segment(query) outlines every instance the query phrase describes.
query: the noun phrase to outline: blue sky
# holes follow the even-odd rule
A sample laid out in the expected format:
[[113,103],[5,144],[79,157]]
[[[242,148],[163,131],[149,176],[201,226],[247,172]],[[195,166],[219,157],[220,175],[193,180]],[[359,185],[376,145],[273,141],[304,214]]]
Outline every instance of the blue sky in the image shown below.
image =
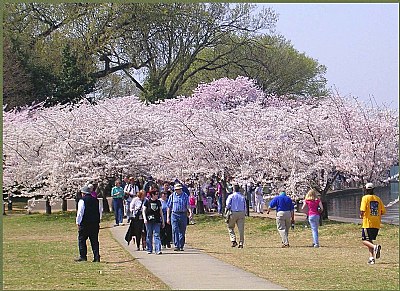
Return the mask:
[[393,109],[399,109],[399,4],[312,4],[283,4],[265,3],[260,5],[273,8],[279,15],[279,19],[277,23],[276,32],[283,35],[299,51],[316,60],[327,67],[328,87],[337,89],[341,96],[355,96],[367,103],[372,95],[379,105],[384,104]]

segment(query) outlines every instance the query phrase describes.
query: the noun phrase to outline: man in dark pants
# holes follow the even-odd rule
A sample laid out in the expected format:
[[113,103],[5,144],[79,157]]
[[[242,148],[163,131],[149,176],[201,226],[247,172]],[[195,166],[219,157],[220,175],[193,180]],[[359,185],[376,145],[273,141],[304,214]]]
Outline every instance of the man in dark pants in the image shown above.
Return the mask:
[[84,186],[81,191],[83,197],[79,200],[76,221],[78,228],[78,242],[80,257],[75,261],[87,261],[87,249],[86,242],[89,237],[94,257],[93,262],[100,262],[99,245],[99,239],[98,239],[100,224],[101,214],[102,214],[99,208],[99,203],[98,199],[92,196],[90,190],[87,186]]

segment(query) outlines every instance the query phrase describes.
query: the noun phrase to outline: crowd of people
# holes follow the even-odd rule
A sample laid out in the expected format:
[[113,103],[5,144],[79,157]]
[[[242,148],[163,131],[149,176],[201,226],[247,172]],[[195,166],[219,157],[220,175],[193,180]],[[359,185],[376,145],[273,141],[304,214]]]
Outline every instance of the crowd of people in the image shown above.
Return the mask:
[[[136,244],[137,250],[145,250],[149,253],[162,254],[162,247],[171,248],[171,243],[174,243],[174,251],[183,251],[185,243],[185,235],[187,224],[193,221],[193,209],[192,200],[193,194],[187,186],[181,184],[180,180],[176,180],[172,183],[168,182],[156,183],[150,175],[142,186],[135,182],[135,177],[130,177],[124,187],[120,186],[120,181],[116,180],[115,185],[112,189],[113,204],[120,208],[114,208],[115,220],[115,227],[123,224],[120,214],[123,210],[120,203],[125,204],[125,212],[129,227],[125,237],[128,244],[133,240]],[[114,193],[123,193],[122,197]],[[118,199],[119,202],[113,202]]]
[[[124,214],[129,225],[125,238],[128,244],[133,240],[138,251],[142,249],[149,253],[162,254],[162,247],[169,248],[174,244],[174,251],[184,251],[186,228],[188,224],[194,224],[193,215],[196,210],[198,199],[203,201],[204,211],[216,210],[219,214],[224,214],[232,247],[244,248],[244,225],[246,213],[250,204],[254,212],[263,213],[264,203],[262,186],[258,182],[253,189],[246,185],[244,190],[237,182],[226,183],[225,210],[222,209],[222,183],[212,181],[202,188],[195,188],[191,183],[185,184],[177,179],[173,182],[155,181],[150,175],[145,182],[141,183],[133,177],[115,180],[115,185],[111,190],[112,203],[115,217],[115,227],[123,225]],[[78,227],[78,241],[80,257],[76,261],[87,261],[86,239],[90,239],[94,257],[93,262],[100,262],[98,237],[102,208],[98,201],[95,186],[88,184],[83,187],[78,205],[76,223]],[[379,231],[382,215],[386,212],[385,207],[379,197],[373,193],[374,187],[372,183],[367,183],[360,208],[362,223],[362,242],[369,249],[370,257],[368,263],[373,265],[380,256],[381,246],[373,243]],[[271,209],[276,209],[276,223],[278,232],[281,238],[282,248],[290,247],[289,240],[289,230],[295,226],[294,209],[295,202],[286,193],[285,189],[281,189],[278,194],[268,204],[267,215]],[[318,233],[323,207],[316,190],[310,189],[304,199],[302,209],[306,212],[312,235],[312,247],[316,248],[320,246]],[[238,227],[239,237],[238,243],[234,227]]]
[[[362,221],[361,239],[364,245],[368,248],[369,254],[368,264],[373,265],[380,258],[381,248],[381,244],[374,244],[381,226],[381,218],[386,212],[385,206],[379,197],[374,194],[374,184],[368,183],[364,186],[365,192],[360,205],[360,217]],[[226,212],[229,235],[232,243],[232,247],[239,245],[239,248],[243,248],[244,240],[244,226],[246,202],[244,198],[241,194],[239,185],[234,185],[234,190],[233,194],[228,196],[226,207]],[[271,209],[276,209],[276,221],[277,229],[281,238],[282,248],[286,248],[290,247],[289,240],[289,230],[294,228],[295,223],[294,208],[295,203],[286,193],[285,189],[281,189],[280,193],[269,202],[267,213],[268,215]],[[319,237],[318,230],[323,209],[323,205],[315,189],[310,189],[306,194],[302,208],[306,210],[307,218],[311,228],[312,234],[312,247],[319,248]],[[236,224],[240,238],[239,244],[237,243],[234,228]]]

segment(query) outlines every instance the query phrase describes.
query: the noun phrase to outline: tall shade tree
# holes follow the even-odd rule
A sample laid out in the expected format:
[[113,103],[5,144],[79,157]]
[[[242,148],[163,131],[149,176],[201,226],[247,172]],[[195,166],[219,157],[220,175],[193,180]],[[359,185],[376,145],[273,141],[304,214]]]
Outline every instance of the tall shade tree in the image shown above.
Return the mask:
[[[230,39],[237,39],[229,44],[223,44],[211,49],[204,51],[198,59],[191,66],[190,71],[208,64],[215,54],[215,51],[219,51],[221,58],[215,62],[212,70],[203,71],[196,74],[180,88],[179,93],[185,95],[189,94],[200,83],[207,83],[223,77],[235,78],[238,76],[245,76],[255,80],[263,90],[267,96],[286,96],[292,98],[316,98],[326,96],[330,94],[326,88],[327,82],[325,78],[326,71],[326,67],[320,64],[315,60],[307,56],[303,53],[299,53],[284,37],[275,35],[265,35],[253,37],[251,40],[241,46],[236,45],[239,41],[233,34]],[[228,49],[232,46],[236,48],[233,50]]]
[[[232,5],[220,3],[193,3],[189,4],[178,3],[174,4],[155,4],[151,5],[135,4],[121,7],[122,21],[120,30],[124,32],[120,43],[111,49],[111,54],[108,58],[112,61],[121,60],[128,60],[123,63],[118,63],[120,66],[124,64],[131,68],[129,64],[136,70],[141,69],[146,75],[143,87],[143,99],[149,102],[176,97],[179,88],[199,72],[212,70],[219,66],[219,60],[228,53],[248,43],[255,34],[263,29],[268,30],[273,29],[276,21],[276,16],[272,10],[265,9],[255,15],[255,5],[243,4]],[[228,43],[228,51],[221,51],[215,50],[213,56],[202,66],[191,69],[191,65],[201,57],[203,51],[215,48]],[[143,20],[143,16],[139,19],[142,26],[138,27],[132,25],[135,20],[132,16],[132,11],[136,11],[138,7],[142,9],[147,9],[147,21]],[[232,42],[232,36],[241,36],[238,41]],[[131,79],[138,83],[132,72]]]
[[[325,84],[322,77],[324,73],[323,67],[311,59],[300,54],[281,39],[261,36],[272,33],[278,17],[272,9],[257,10],[255,4],[199,3],[67,3],[59,4],[37,3],[6,3],[4,11],[4,39],[10,43],[10,50],[21,64],[29,77],[33,88],[29,101],[17,105],[29,104],[32,99],[38,102],[44,101],[49,105],[77,102],[95,89],[91,82],[97,81],[99,94],[104,93],[99,86],[106,84],[101,79],[117,73],[122,73],[142,92],[141,99],[151,103],[160,100],[172,98],[182,94],[186,95],[199,84],[211,81],[208,74],[214,79],[225,77],[235,78],[241,74],[257,80],[267,94],[302,96],[320,96]],[[61,61],[65,55],[64,47],[67,43],[71,50],[70,59],[74,58],[74,67],[79,70],[81,77],[79,82],[70,79]],[[5,103],[11,104],[8,98],[9,94],[5,93]],[[66,84],[75,88],[66,89]]]
[[31,76],[19,59],[15,55],[12,51],[9,43],[4,41],[3,46],[3,99],[7,105],[8,108],[13,108],[18,106],[22,104],[30,104],[35,101],[32,94],[33,86]]
[[[79,60],[78,65],[84,74],[93,68],[90,62],[92,60],[91,56],[85,55],[85,51],[79,46],[80,40],[73,37],[74,23],[79,23],[90,8],[91,4],[63,4],[29,3],[6,3],[4,6],[4,42],[9,43],[11,52],[28,74],[33,87],[25,102],[20,98],[17,102],[10,100],[6,90],[4,101],[5,104],[15,104],[15,107],[20,107],[26,104],[30,104],[31,100],[38,102],[46,101],[48,105],[57,103],[57,99],[63,103],[72,102],[73,98],[69,100],[69,94],[62,94],[61,88],[57,85],[63,82],[62,68],[63,48],[67,42],[73,44],[80,52],[81,56],[75,56]],[[4,67],[5,75],[10,69],[5,62]],[[53,99],[56,91],[59,96]],[[13,107],[9,105],[9,110]]]

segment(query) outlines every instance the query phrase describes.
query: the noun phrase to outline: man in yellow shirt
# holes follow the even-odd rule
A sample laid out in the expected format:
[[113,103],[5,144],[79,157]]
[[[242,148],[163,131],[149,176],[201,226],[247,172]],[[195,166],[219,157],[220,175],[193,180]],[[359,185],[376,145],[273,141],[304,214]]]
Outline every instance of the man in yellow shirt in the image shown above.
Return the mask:
[[362,218],[362,239],[363,243],[369,250],[370,255],[369,259],[368,264],[375,264],[375,260],[380,258],[381,245],[377,244],[373,244],[373,240],[376,240],[381,224],[381,216],[386,213],[385,207],[380,198],[374,194],[374,185],[371,183],[367,183],[365,186],[365,194],[362,198],[360,209],[360,218]]

